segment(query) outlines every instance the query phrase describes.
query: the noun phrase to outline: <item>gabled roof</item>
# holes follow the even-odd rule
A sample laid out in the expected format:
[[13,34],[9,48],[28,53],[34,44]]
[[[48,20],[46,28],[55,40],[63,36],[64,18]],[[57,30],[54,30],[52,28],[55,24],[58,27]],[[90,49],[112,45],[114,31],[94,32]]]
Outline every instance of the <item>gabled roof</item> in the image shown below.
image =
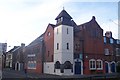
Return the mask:
[[10,50],[7,52],[12,52],[19,47],[21,46],[13,46],[15,47]]
[[55,25],[53,24],[49,23],[49,25],[51,25],[54,29]]
[[[41,40],[42,41],[46,31],[45,32],[34,40],[27,46],[25,47],[28,47],[33,46],[37,44],[41,44]],[[49,26],[53,27],[54,30],[55,25],[50,23],[49,22],[48,26],[51,25]],[[47,28],[48,28],[48,27],[47,26]],[[46,28],[46,30],[47,30],[47,29]]]
[[93,24],[99,25],[97,26],[101,29],[102,29],[98,23],[97,22],[95,16],[92,16],[92,19],[88,22],[84,23],[80,25],[78,25],[78,27],[83,26],[87,26],[85,27],[91,28]]
[[55,19],[56,20],[61,17],[63,17],[71,19],[73,18],[63,9],[60,13]]
[[41,40],[43,39],[44,33],[41,35],[30,43],[28,46],[30,46],[40,43]]
[[16,46],[15,49],[14,49],[10,52],[14,52],[20,48],[20,46]]

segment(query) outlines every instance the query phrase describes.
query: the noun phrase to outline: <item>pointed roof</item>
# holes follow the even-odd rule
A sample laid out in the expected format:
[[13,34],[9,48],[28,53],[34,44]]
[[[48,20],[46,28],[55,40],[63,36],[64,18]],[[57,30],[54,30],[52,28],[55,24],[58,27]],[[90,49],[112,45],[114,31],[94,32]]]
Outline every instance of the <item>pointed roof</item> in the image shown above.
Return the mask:
[[60,13],[55,19],[56,20],[61,17],[65,17],[71,19],[73,18],[63,9]]

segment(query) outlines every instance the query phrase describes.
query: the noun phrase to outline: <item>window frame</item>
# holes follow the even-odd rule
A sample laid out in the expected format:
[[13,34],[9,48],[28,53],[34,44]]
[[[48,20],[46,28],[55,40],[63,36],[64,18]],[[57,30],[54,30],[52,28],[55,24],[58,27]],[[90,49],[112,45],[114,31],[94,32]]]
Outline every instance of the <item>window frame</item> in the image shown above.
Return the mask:
[[[96,60],[95,59],[91,59],[89,60],[89,68],[90,70],[96,70]],[[92,61],[92,64],[91,64]],[[94,63],[93,63],[94,62]],[[91,66],[92,65],[92,66]]]
[[[27,69],[36,69],[37,64],[36,61],[28,61],[27,67],[29,68]],[[32,65],[32,66],[31,67],[31,65]]]
[[47,36],[50,36],[52,34],[49,32],[48,31]]
[[110,52],[108,48],[106,48],[105,47],[104,52],[106,56],[111,54],[110,53]]
[[110,44],[114,44],[114,42],[113,38],[110,38]]
[[69,49],[69,43],[67,43],[67,47],[66,47],[68,51]]
[[105,36],[104,39],[104,43],[107,43],[107,40]]
[[[97,70],[103,70],[103,61],[100,59],[99,58],[96,62]],[[97,63],[100,62],[100,64]]]
[[56,49],[59,50],[59,43],[57,43],[57,45]]
[[116,56],[120,56],[120,48],[116,48]]

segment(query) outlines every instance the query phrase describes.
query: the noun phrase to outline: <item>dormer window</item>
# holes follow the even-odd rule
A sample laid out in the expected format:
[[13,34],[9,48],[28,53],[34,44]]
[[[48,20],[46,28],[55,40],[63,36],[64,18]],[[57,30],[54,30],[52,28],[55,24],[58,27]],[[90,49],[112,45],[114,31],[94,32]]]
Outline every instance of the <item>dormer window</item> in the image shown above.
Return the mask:
[[59,25],[67,25],[71,26],[71,21],[72,17],[64,10],[62,10],[59,15],[54,19],[58,21],[56,21],[57,23],[56,22],[57,27]]
[[63,21],[63,17],[61,17],[61,21]]
[[117,40],[117,44],[120,44],[120,40]]
[[63,21],[63,17],[62,17],[58,19],[57,22],[58,23]]
[[114,39],[110,38],[110,43],[113,44],[113,40]]

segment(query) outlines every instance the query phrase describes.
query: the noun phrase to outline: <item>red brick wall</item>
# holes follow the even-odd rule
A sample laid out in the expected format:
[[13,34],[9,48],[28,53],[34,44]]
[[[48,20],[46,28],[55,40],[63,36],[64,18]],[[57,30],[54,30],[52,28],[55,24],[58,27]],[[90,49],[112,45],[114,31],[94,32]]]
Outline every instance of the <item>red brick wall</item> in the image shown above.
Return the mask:
[[[82,30],[83,32],[84,46],[84,74],[95,74],[99,72],[100,72],[104,73],[104,69],[99,71],[100,70],[90,71],[89,68],[89,60],[91,59],[95,59],[95,60],[99,59],[103,60],[103,63],[104,63],[104,59],[103,59],[104,57],[104,46],[103,35],[103,31],[100,27],[96,22],[96,20],[95,22],[94,20],[90,22],[85,25],[84,24],[84,29]],[[92,32],[97,31],[95,32],[96,34],[96,35]]]
[[[54,50],[54,28],[50,25],[48,25],[47,29],[46,29],[44,37],[45,47],[45,61],[48,62],[53,62],[53,58]],[[50,33],[50,35],[47,34]]]

